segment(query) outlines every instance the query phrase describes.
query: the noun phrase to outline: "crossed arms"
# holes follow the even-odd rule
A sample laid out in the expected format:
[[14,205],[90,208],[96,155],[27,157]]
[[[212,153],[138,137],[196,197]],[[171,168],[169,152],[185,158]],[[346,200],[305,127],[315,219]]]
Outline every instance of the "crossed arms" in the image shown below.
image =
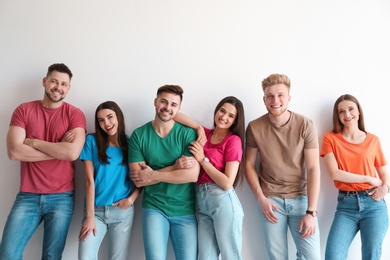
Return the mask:
[[129,163],[130,172],[130,176],[132,180],[137,187],[149,186],[161,182],[165,182],[175,184],[179,184],[193,182],[197,181],[200,169],[199,163],[192,157],[183,156],[176,160],[175,164],[164,168],[159,170],[154,170],[150,167],[144,162]]
[[37,139],[27,138],[25,129],[18,126],[11,125],[8,131],[7,138],[7,149],[8,157],[12,160],[16,160],[28,162],[33,162],[56,159],[61,160],[68,160],[73,161],[77,159],[85,142],[85,130],[82,128],[74,128],[65,133],[61,141],[59,142],[49,142]]

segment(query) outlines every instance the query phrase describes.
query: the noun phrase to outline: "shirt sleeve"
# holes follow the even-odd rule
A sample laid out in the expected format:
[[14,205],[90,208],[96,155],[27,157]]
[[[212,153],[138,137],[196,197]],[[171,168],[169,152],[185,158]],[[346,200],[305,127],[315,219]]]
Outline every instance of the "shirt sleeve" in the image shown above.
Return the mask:
[[94,135],[90,134],[89,133],[86,137],[86,139],[82,150],[80,154],[80,160],[82,161],[86,160],[88,161],[92,161],[93,159],[93,152],[95,140],[93,139],[95,138]]

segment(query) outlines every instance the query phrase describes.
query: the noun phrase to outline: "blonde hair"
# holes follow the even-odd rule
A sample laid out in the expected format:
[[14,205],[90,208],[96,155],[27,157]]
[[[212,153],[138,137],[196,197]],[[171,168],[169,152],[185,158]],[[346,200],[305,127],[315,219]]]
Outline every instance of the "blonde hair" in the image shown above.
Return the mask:
[[280,74],[272,74],[266,78],[262,81],[262,87],[263,91],[265,91],[267,87],[277,84],[282,84],[286,85],[290,90],[290,80],[286,75]]

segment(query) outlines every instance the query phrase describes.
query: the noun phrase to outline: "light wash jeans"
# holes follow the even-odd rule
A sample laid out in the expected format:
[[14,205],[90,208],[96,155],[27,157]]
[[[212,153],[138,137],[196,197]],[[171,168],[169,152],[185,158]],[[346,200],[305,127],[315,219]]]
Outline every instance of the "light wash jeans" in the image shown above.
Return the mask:
[[74,208],[74,191],[54,194],[37,194],[21,192],[17,194],[14,204],[10,212],[3,232],[2,241],[0,248],[0,260],[18,260],[22,259],[24,250],[29,240],[42,221],[44,222],[44,233],[42,251],[42,260],[58,260],[62,258],[62,254],[65,246],[66,239]]
[[167,216],[159,210],[148,208],[142,208],[142,221],[143,237],[146,260],[166,260],[167,251],[168,237],[170,237],[176,260],[196,260],[197,256],[197,223],[195,214],[180,216]]
[[208,260],[210,259],[217,260],[220,253],[223,260],[241,260],[242,238],[242,227],[244,215],[241,204],[233,187],[227,192],[214,183],[207,183],[196,186],[196,200],[198,227],[198,246],[199,244],[198,260]]
[[[117,206],[100,206],[95,208],[95,221],[97,232],[96,237],[92,232],[86,240],[80,240],[78,255],[80,260],[94,260],[98,259],[98,254],[100,246],[108,231],[109,243],[109,254],[107,259],[112,260],[123,260],[127,259],[131,233],[134,220],[134,207],[132,206],[126,209],[122,209]],[[85,220],[85,211],[84,216],[83,223]]]
[[264,215],[260,211],[261,218],[263,223],[265,240],[269,258],[272,260],[288,260],[288,243],[287,232],[289,227],[293,239],[297,249],[297,259],[317,260],[321,260],[320,245],[320,235],[318,221],[316,218],[316,230],[315,234],[307,238],[302,239],[299,230],[300,223],[306,212],[308,203],[307,200],[307,196],[302,195],[295,198],[286,199],[277,197],[268,197],[268,199],[274,203],[281,212],[274,211],[274,212],[278,218],[278,223],[272,223],[265,219]]
[[381,257],[383,240],[389,225],[388,213],[385,200],[377,201],[373,199],[365,192],[358,193],[354,192],[344,193],[340,192],[338,196],[338,201],[337,208],[331,228],[327,239],[325,259],[330,260],[336,260],[347,259],[348,250],[356,234],[360,229],[362,255],[362,259],[367,260],[379,260]]

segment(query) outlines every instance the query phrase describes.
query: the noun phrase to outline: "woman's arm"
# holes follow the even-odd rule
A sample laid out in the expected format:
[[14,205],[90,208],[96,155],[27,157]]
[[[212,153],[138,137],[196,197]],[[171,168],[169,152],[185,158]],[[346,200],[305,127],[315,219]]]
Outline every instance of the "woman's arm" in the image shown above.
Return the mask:
[[365,175],[352,173],[338,169],[338,164],[335,157],[333,153],[331,152],[332,153],[327,153],[324,157],[326,165],[327,168],[331,178],[335,180],[347,183],[369,183],[374,186],[378,187],[382,185],[382,181],[381,179]]
[[189,149],[199,163],[214,182],[224,190],[229,190],[233,186],[239,167],[239,161],[227,162],[225,166],[225,172],[222,172],[215,168],[211,163],[204,160],[205,156],[204,154],[204,150],[202,146],[199,142],[196,141],[191,143],[191,145]]
[[379,176],[379,177],[383,184],[380,186],[379,186],[373,191],[369,194],[373,197],[372,198],[379,201],[380,200],[384,197],[385,197],[387,193],[389,193],[390,178],[389,177],[386,166],[381,166],[383,167],[376,167],[376,170]]
[[202,146],[206,143],[207,139],[203,127],[195,121],[190,118],[184,114],[180,112],[174,117],[174,119],[175,121],[181,124],[189,127],[194,129],[196,132],[198,136],[197,142],[198,141]]
[[95,236],[97,232],[94,216],[95,187],[94,184],[94,169],[92,161],[89,161],[85,160],[84,163],[84,171],[86,186],[86,218],[83,224],[79,234],[79,240],[87,240],[87,239],[91,232],[91,230]]

